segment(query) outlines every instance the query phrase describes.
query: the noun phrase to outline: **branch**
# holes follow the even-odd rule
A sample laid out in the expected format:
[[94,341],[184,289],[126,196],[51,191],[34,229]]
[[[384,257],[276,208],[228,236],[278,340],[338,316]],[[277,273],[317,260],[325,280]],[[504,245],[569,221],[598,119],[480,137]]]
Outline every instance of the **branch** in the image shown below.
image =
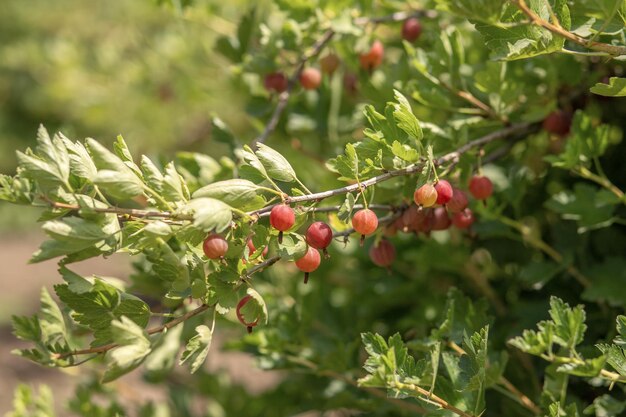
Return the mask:
[[[360,182],[336,189],[299,196],[287,196],[284,200],[285,204],[313,201],[320,201],[333,196],[345,194],[352,192],[361,191],[366,188],[399,176],[405,176],[414,174],[420,172],[425,162],[420,162],[398,170],[389,171],[380,175]],[[530,123],[519,123],[495,132],[493,132],[482,137],[469,142],[456,150],[442,156],[434,162],[438,165],[443,165],[447,163],[458,161],[461,155],[474,148],[481,147],[491,142],[502,139],[514,134],[520,134],[526,132],[530,132],[535,126]],[[274,204],[261,209],[246,213],[251,216],[260,216],[269,211],[277,204]]]
[[[287,88],[279,96],[278,104],[275,108],[270,120],[261,134],[254,139],[251,144],[253,148],[256,143],[264,143],[276,128],[282,114],[286,108],[292,91],[297,84],[302,71],[307,61],[313,58],[319,54],[336,33],[333,29],[328,29],[313,45],[310,50],[302,54],[297,62],[296,67],[288,81]],[[415,11],[411,12],[399,12],[386,16],[370,18],[366,17],[356,18],[353,22],[358,25],[377,24],[385,22],[394,22],[403,21],[413,17],[425,16],[430,17],[436,17],[437,13],[430,11]]]
[[103,208],[99,207],[83,207],[79,205],[76,205],[53,201],[46,196],[41,196],[40,198],[49,204],[52,208],[75,211],[84,210],[90,210],[99,213],[110,213],[138,218],[160,218],[180,220],[186,220],[190,221],[193,220],[193,216],[187,215],[179,215],[165,211],[159,211],[135,209],[128,208],[110,207]]
[[592,50],[603,52],[613,56],[626,55],[626,47],[622,46],[612,45],[588,40],[577,35],[565,29],[556,21],[553,23],[545,20],[538,15],[527,5],[525,0],[512,0],[522,12],[528,16],[533,24],[535,24],[548,30],[553,33],[565,38],[570,41]]
[[418,394],[423,397],[417,397],[424,401],[431,402],[436,404],[442,408],[450,411],[456,414],[461,417],[474,417],[473,415],[465,412],[448,403],[448,402],[435,394],[430,392],[429,391],[414,384],[406,384],[398,381],[394,381],[391,385],[391,387],[401,390],[407,390],[412,391]]

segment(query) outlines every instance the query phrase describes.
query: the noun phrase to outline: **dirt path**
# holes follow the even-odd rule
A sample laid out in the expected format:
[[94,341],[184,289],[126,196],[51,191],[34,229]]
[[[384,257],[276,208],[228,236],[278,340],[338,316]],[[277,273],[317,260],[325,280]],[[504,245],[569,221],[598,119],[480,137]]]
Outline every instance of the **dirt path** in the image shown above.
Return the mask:
[[[37,264],[27,264],[28,260],[43,239],[43,235],[36,233],[25,235],[0,235],[0,265],[4,265],[0,277],[0,376],[0,416],[11,410],[11,403],[14,390],[19,383],[25,383],[35,387],[42,383],[52,387],[59,416],[70,415],[61,411],[63,405],[73,392],[74,387],[80,380],[79,368],[71,368],[67,371],[45,368],[29,362],[9,353],[14,349],[26,346],[11,334],[10,318],[12,314],[25,315],[35,313],[39,307],[39,294],[42,286],[46,286],[53,294],[52,285],[62,282],[55,260]],[[243,383],[251,392],[259,392],[277,383],[280,377],[275,373],[261,371],[256,369],[251,358],[247,355],[239,353],[220,353],[219,348],[219,336],[213,346],[206,364],[210,370],[225,369],[229,374],[234,382]],[[95,274],[104,276],[125,277],[130,271],[130,259],[123,255],[117,255],[108,259],[96,258],[72,266],[72,270],[80,274],[87,275]],[[124,387],[133,387],[132,400],[137,401],[137,393],[144,399],[163,399],[163,392],[158,387],[146,385],[141,381],[139,372],[135,372],[119,380]]]

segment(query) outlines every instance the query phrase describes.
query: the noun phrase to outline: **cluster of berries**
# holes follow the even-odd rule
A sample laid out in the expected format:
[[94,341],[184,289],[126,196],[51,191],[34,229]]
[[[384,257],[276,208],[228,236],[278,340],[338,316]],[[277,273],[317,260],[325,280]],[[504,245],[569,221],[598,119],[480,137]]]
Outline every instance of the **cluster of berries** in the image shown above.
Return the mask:
[[[314,67],[307,67],[302,70],[299,76],[300,85],[307,90],[314,90],[318,88],[322,81],[322,72],[330,76],[337,70],[341,63],[340,57],[333,53],[329,53],[319,60],[320,70]],[[371,45],[369,50],[359,55],[359,63],[362,69],[370,72],[382,64],[384,55],[384,46],[379,40],[375,40]],[[280,94],[288,88],[289,81],[286,75],[282,72],[273,72],[266,75],[264,79],[264,86],[267,91]],[[413,42],[417,40],[421,34],[422,28],[420,21],[416,18],[410,18],[404,21],[401,32],[402,38],[409,42]],[[344,87],[349,92],[354,93],[357,88],[357,76],[347,71],[344,75]]]

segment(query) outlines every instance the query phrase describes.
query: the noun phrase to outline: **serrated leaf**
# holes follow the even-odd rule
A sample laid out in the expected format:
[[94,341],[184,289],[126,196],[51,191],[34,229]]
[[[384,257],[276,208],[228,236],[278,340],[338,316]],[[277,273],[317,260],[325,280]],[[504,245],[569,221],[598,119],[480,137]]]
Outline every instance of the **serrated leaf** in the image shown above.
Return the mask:
[[260,188],[252,182],[244,179],[232,179],[221,181],[210,184],[203,187],[194,192],[192,196],[194,199],[206,197],[216,199],[222,201],[232,207],[247,211],[257,209],[262,207],[266,204],[266,200],[260,195]]
[[273,179],[285,182],[291,182],[295,181],[297,177],[295,172],[290,164],[280,153],[266,145],[258,142],[257,147],[256,155],[261,163],[263,165],[268,176]]
[[200,325],[195,328],[196,333],[187,343],[185,349],[182,354],[179,363],[181,365],[190,360],[190,365],[191,373],[195,373],[204,363],[211,346],[212,338],[212,333],[210,328],[205,325]]
[[[423,137],[423,133],[417,118],[413,113],[410,104],[404,95],[403,95],[398,91],[394,89],[394,96],[398,104],[393,103],[394,108],[393,115],[398,127],[408,134],[411,137],[418,141],[421,141]],[[389,140],[395,139],[392,136]]]
[[110,382],[131,371],[139,366],[151,352],[150,341],[147,334],[144,329],[140,327],[127,317],[123,316],[118,320],[111,321],[111,332],[114,342],[121,346],[109,351],[106,355],[107,368],[102,378],[103,383]]
[[291,233],[290,234],[283,236],[283,240],[281,244],[278,245],[278,253],[281,259],[288,260],[296,260],[302,257],[306,253],[307,249],[307,245],[305,240],[300,234]]
[[615,77],[611,77],[608,84],[602,83],[598,83],[593,86],[590,91],[595,94],[603,96],[614,97],[622,97],[626,96],[626,78]]
[[569,305],[557,297],[552,296],[550,300],[550,308],[549,312],[554,324],[554,342],[560,345],[571,349],[582,342],[587,327],[585,323],[586,316],[583,305],[579,305],[573,308],[569,307]]
[[190,200],[187,204],[176,212],[180,214],[192,214],[194,219],[193,221],[194,227],[206,232],[213,231],[222,232],[231,226],[232,218],[232,210],[230,206],[221,201],[216,199],[203,197]]
[[[565,39],[562,37],[534,24],[525,24],[528,20],[527,16],[520,11],[515,5],[509,3],[505,7],[498,23],[492,22],[476,24],[476,29],[484,36],[486,46],[492,50],[496,59],[505,59],[510,60],[527,58],[543,54],[547,54],[560,51],[563,47]],[[544,20],[551,21],[551,11],[553,11],[560,24],[565,30],[569,29],[571,21],[569,9],[565,0],[552,0],[548,3],[543,1],[529,2],[529,7]],[[478,20],[483,20],[478,17],[473,17]]]
[[124,316],[143,327],[147,325],[150,315],[149,306],[136,297],[126,293],[122,293],[114,287],[97,278],[89,292],[74,293],[67,284],[55,285],[55,291],[59,297],[72,311],[72,317],[79,323],[91,329],[94,333],[94,339],[91,346],[98,346],[111,341],[111,322]]

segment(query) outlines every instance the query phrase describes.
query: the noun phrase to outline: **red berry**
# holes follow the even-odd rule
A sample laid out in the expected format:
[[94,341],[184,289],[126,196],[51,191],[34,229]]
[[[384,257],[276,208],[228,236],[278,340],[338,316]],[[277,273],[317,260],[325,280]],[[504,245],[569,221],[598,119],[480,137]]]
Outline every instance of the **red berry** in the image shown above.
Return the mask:
[[493,191],[493,185],[491,181],[488,177],[482,176],[473,176],[470,181],[469,186],[469,190],[473,197],[479,200],[484,200],[488,198],[492,195]]
[[377,39],[372,45],[369,51],[359,56],[360,64],[363,69],[370,71],[381,65],[383,59],[384,51],[384,47],[382,43]]
[[228,250],[228,243],[221,235],[217,234],[211,234],[204,240],[203,245],[203,250],[206,256],[210,259],[219,259],[224,257]]
[[336,71],[340,64],[340,60],[337,55],[333,53],[329,53],[323,57],[319,61],[322,72],[331,75]]
[[309,245],[316,249],[325,250],[329,246],[331,242],[333,237],[333,233],[331,228],[324,222],[319,221],[311,224],[307,230],[306,235],[306,240]]
[[461,190],[457,188],[454,188],[452,197],[448,203],[446,204],[446,208],[452,213],[460,212],[465,209],[468,205],[468,199],[465,193]]
[[401,230],[405,233],[415,229],[415,228],[419,222],[419,216],[418,209],[415,205],[411,205],[405,210],[400,218],[401,220],[401,226],[402,224]]
[[279,231],[278,239],[279,243],[282,243],[282,232],[289,230],[293,226],[295,222],[295,214],[293,210],[288,205],[284,204],[280,204],[273,207],[270,213],[270,225]]
[[381,239],[377,244],[371,246],[369,251],[369,255],[372,262],[378,266],[383,267],[388,267],[392,264],[395,259],[396,253],[395,249],[393,245],[389,240],[385,239]]
[[410,42],[413,42],[418,39],[421,34],[422,30],[421,24],[417,18],[410,18],[404,21],[402,28],[402,38]]
[[558,135],[563,136],[569,133],[571,124],[571,116],[564,111],[560,110],[555,110],[549,114],[543,122],[543,127],[547,132]]
[[436,203],[438,194],[434,186],[430,184],[424,184],[414,192],[414,200],[416,204],[425,207],[430,207]]
[[378,219],[376,215],[372,210],[368,209],[362,209],[355,213],[352,219],[352,225],[357,233],[361,234],[361,247],[363,244],[364,237],[370,235],[375,232],[378,226]]
[[300,75],[300,82],[303,88],[309,90],[317,89],[321,83],[322,76],[319,70],[315,68],[308,67],[308,68],[303,69]]
[[264,85],[267,90],[271,92],[273,91],[279,93],[280,93],[286,90],[288,86],[288,80],[286,76],[281,72],[275,72],[266,75],[264,79]]
[[436,203],[442,205],[447,203],[451,200],[453,193],[452,187],[448,181],[444,180],[439,180],[434,187],[437,192],[437,196]]
[[431,229],[437,231],[446,230],[451,226],[451,221],[447,211],[444,207],[435,207],[432,212],[432,225]]
[[474,216],[472,210],[467,208],[460,212],[454,214],[452,218],[452,222],[454,226],[460,229],[465,229],[469,227],[475,221]]
[[308,246],[306,254],[295,262],[295,263],[298,268],[305,273],[304,278],[305,285],[308,281],[309,273],[315,271],[319,267],[321,260],[318,250],[310,246]]
[[258,324],[259,318],[252,322],[246,322],[246,321],[241,310],[251,299],[252,301],[252,296],[246,295],[239,301],[236,307],[236,314],[238,319],[243,325],[247,327],[248,332],[251,333],[253,328]]
[[[256,251],[256,247],[255,247],[253,242],[251,238],[250,237],[247,241],[247,246],[249,250],[249,255],[251,255]],[[262,256],[266,256],[268,252],[269,247],[267,246],[263,249]]]
[[358,79],[356,75],[352,73],[348,72],[344,73],[343,81],[344,88],[348,94],[355,94],[358,90]]

